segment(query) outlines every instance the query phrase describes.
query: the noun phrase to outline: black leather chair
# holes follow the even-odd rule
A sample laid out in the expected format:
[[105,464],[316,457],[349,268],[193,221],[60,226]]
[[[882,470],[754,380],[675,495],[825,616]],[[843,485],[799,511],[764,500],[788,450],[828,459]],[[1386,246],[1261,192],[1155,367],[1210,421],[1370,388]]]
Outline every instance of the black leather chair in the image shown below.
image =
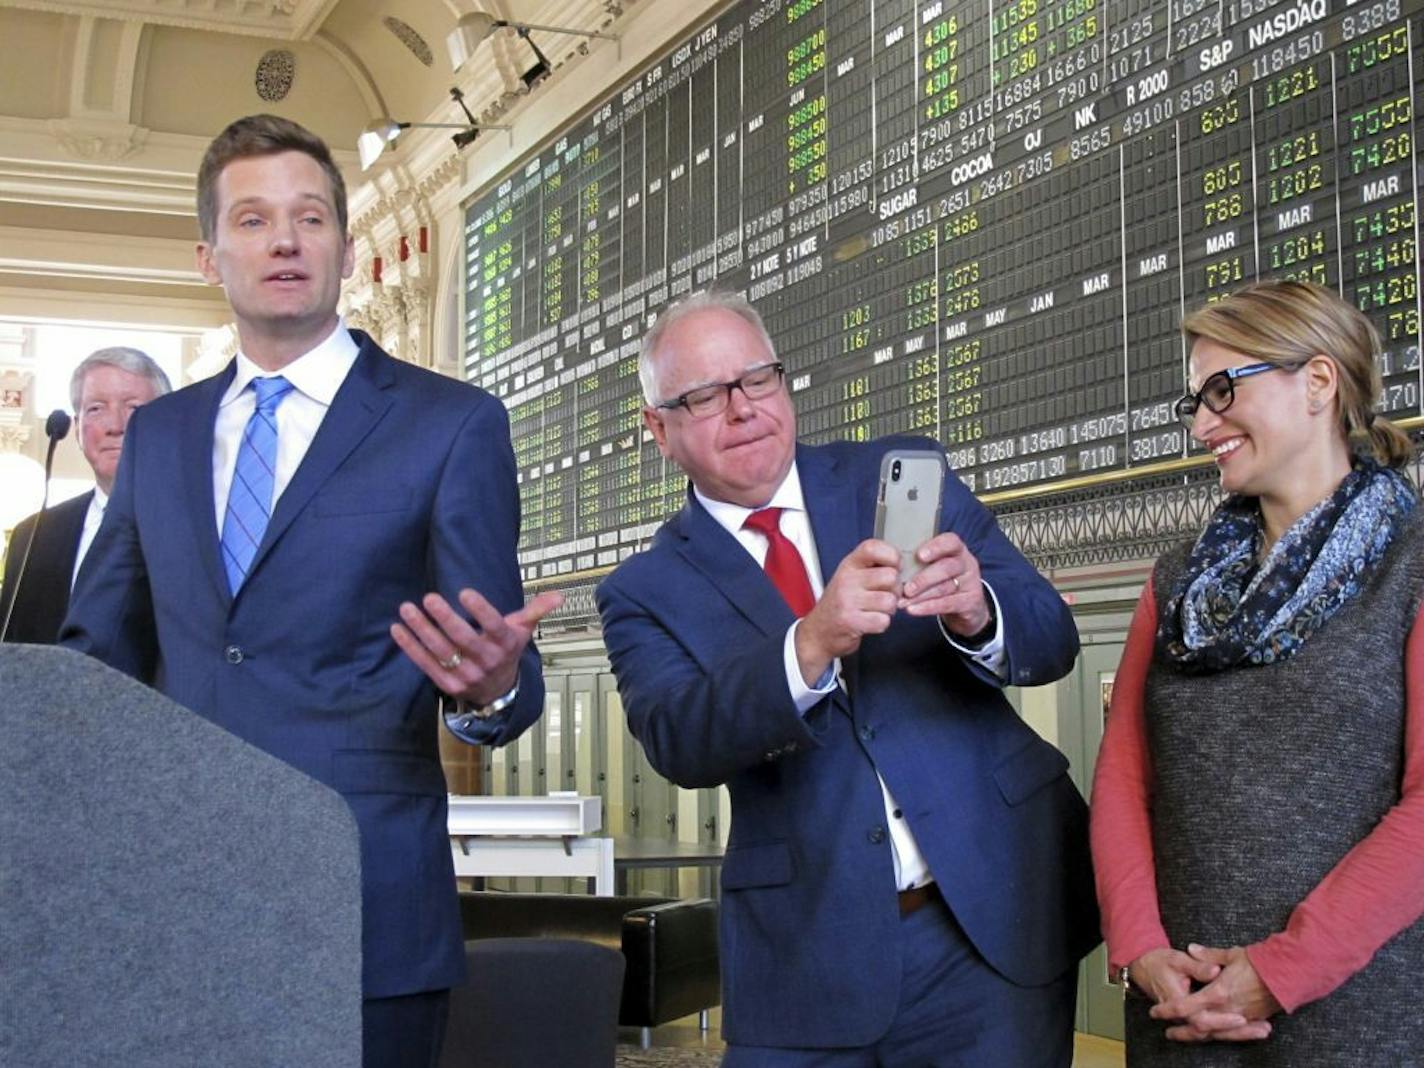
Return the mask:
[[704,899],[679,900],[656,897],[531,894],[463,891],[459,897],[466,940],[501,938],[551,938],[589,941],[621,951],[626,963],[618,1024],[646,1029],[698,1012],[705,1030],[707,1010],[721,1003],[716,902]]
[[616,1059],[617,1013],[625,966],[622,956],[614,950],[588,941],[538,938],[496,938],[466,942],[468,973],[467,985],[451,990],[448,1027],[438,1068],[613,1068]]

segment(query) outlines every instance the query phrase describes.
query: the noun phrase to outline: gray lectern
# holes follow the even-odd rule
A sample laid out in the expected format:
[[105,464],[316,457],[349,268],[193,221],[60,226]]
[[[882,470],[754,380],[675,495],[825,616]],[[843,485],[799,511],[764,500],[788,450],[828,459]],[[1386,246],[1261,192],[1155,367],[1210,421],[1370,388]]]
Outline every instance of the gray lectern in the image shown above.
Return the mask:
[[358,1068],[361,1058],[360,855],[354,821],[339,795],[118,672],[71,651],[42,646],[0,645],[0,1064],[27,1068],[111,1066]]

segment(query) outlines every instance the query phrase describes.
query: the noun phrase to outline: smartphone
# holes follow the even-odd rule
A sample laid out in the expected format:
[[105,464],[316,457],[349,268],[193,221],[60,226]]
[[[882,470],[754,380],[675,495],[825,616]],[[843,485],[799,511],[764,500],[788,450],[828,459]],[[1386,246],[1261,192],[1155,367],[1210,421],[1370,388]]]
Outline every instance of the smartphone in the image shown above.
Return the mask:
[[895,546],[900,552],[900,581],[903,585],[923,567],[914,557],[915,551],[938,532],[940,515],[942,486],[947,473],[947,463],[942,453],[935,450],[891,450],[882,459],[875,521],[874,536]]

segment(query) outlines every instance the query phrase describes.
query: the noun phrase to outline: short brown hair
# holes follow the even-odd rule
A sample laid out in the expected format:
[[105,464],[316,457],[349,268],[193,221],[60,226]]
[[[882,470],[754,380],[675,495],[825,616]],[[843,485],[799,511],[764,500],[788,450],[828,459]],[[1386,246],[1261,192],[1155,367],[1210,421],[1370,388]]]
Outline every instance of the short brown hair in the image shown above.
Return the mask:
[[202,241],[210,243],[214,240],[218,211],[216,185],[220,175],[228,164],[238,159],[275,155],[290,151],[304,152],[320,165],[330,183],[338,223],[344,236],[347,226],[347,200],[344,180],[325,142],[304,127],[290,120],[269,114],[257,114],[238,119],[225,128],[210,144],[200,166],[197,183],[197,211]]
[[1309,282],[1271,279],[1245,286],[1224,299],[1187,314],[1181,326],[1190,347],[1201,337],[1260,361],[1295,370],[1318,354],[1332,360],[1338,372],[1337,410],[1340,432],[1348,439],[1367,441],[1371,450],[1385,466],[1403,466],[1413,455],[1412,443],[1406,434],[1373,410],[1383,387],[1379,366],[1380,336],[1364,314],[1328,289]]

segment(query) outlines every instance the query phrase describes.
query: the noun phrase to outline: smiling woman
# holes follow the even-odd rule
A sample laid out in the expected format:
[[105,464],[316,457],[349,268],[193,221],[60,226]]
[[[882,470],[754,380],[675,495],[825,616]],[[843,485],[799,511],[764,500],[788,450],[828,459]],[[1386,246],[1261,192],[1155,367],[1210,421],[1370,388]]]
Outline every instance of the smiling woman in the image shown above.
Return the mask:
[[[1178,402],[1177,410],[1194,437],[1216,454],[1224,490],[1260,497],[1269,544],[1304,511],[1330,493],[1351,468],[1350,442],[1367,447],[1386,468],[1402,465],[1413,450],[1406,436],[1373,411],[1380,392],[1379,340],[1369,320],[1331,292],[1310,283],[1267,282],[1194,312],[1182,324],[1191,348],[1191,391]],[[1289,372],[1269,380],[1252,377],[1273,370]]]
[[1381,1063],[1417,1063],[1418,1014],[1382,1009],[1418,999],[1411,986],[1424,961],[1424,737],[1424,522],[1413,486],[1397,470],[1412,455],[1408,438],[1373,411],[1379,396],[1378,339],[1366,318],[1329,291],[1305,283],[1265,281],[1188,316],[1182,326],[1191,345],[1189,391],[1176,408],[1192,435],[1213,453],[1227,495],[1196,542],[1162,556],[1137,608],[1116,682],[1093,790],[1093,852],[1109,956],[1129,990],[1126,1011],[1128,1065],[1238,1065],[1249,1042],[1251,1065],[1354,1066],[1363,1048]]

